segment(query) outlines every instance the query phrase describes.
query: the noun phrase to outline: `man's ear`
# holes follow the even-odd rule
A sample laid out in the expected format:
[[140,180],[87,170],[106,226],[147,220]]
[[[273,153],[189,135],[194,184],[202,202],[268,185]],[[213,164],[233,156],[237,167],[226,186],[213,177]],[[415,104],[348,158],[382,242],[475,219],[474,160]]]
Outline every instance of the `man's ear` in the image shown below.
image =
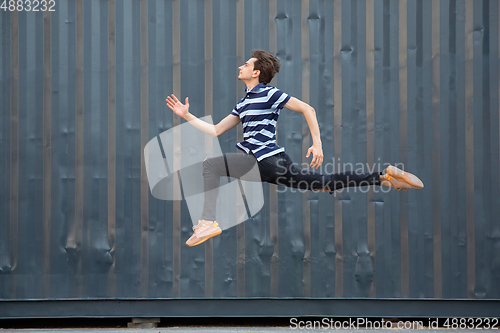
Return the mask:
[[255,78],[260,76],[260,70],[254,70],[252,76],[252,77],[256,77]]

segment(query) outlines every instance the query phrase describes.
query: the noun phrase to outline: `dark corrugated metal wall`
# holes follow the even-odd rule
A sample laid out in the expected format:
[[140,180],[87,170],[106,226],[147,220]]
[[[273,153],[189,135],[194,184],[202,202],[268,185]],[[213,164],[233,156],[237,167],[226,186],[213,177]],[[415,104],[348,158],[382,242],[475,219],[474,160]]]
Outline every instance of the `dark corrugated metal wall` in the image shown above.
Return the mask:
[[[0,12],[0,78],[1,82],[0,151],[0,299],[116,297],[182,298],[197,297],[362,297],[389,298],[500,298],[499,61],[499,3],[495,0],[396,1],[392,0],[349,1],[345,0],[205,0],[108,1],[59,0],[53,13]],[[184,245],[192,230],[185,201],[160,201],[150,196],[141,149],[155,136],[181,123],[164,104],[165,97],[172,92],[183,98],[190,96],[191,112],[198,116],[212,115],[217,122],[227,115],[242,95],[244,86],[236,80],[237,66],[245,61],[255,47],[275,52],[282,61],[282,71],[271,84],[311,104],[317,110],[325,157],[323,171],[401,163],[425,182],[425,190],[404,192],[344,191],[332,196],[322,193],[297,193],[265,183],[265,206],[257,216],[199,247],[189,248]],[[305,154],[311,143],[303,116],[283,110],[278,128],[278,141],[296,163],[306,163]],[[243,137],[241,127],[219,137],[223,152],[236,152],[235,143]]]

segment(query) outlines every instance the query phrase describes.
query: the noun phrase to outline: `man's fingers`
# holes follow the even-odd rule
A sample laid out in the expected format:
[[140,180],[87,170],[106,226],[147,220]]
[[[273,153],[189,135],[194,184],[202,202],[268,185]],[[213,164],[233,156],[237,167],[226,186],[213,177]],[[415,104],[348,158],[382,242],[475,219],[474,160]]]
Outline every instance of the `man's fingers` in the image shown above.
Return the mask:
[[313,159],[310,165],[313,169],[314,168],[318,169],[321,165],[323,161],[323,159],[319,157],[317,157]]
[[172,105],[176,104],[175,103],[175,102],[169,95],[166,100],[167,102],[168,103]]
[[323,161],[323,159],[321,158],[318,163],[317,168],[318,168],[322,165]]
[[314,153],[311,152],[311,148],[309,148],[308,153],[306,157],[309,157],[311,153],[313,154],[313,157],[310,164],[310,167],[314,168],[317,157],[316,156]]
[[313,156],[313,157],[310,164],[310,167],[315,168],[319,168],[323,162],[323,155],[321,154],[317,154],[314,152],[312,146],[310,149],[309,147],[307,154],[306,153],[306,158],[308,158],[312,152]]
[[169,108],[173,111],[175,112],[176,108],[176,103],[169,95],[166,100],[166,103]]
[[173,93],[172,96],[174,100],[176,103],[179,102],[179,101],[175,95]]
[[313,168],[315,167],[317,159],[316,156],[314,156],[311,162],[310,166]]

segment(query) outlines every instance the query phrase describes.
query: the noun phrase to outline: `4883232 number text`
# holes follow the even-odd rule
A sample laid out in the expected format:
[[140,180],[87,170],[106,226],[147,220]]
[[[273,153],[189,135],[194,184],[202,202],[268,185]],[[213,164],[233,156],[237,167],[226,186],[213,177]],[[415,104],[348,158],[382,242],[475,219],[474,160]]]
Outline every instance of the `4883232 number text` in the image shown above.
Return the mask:
[[43,11],[41,12],[48,11],[55,11],[55,7],[56,3],[55,0],[3,0],[0,6],[0,10],[13,12],[14,11],[30,11],[34,12]]

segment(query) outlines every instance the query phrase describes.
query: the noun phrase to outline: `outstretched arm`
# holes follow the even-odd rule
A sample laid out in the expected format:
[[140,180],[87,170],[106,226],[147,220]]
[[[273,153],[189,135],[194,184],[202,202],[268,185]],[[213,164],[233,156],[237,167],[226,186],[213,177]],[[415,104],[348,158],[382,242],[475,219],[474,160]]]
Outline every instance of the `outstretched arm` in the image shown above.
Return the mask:
[[309,148],[306,157],[308,158],[312,152],[313,158],[311,162],[310,166],[317,169],[321,165],[323,161],[323,155],[322,146],[319,127],[316,116],[316,112],[311,106],[306,103],[301,101],[297,98],[291,97],[287,103],[285,104],[285,108],[298,112],[302,113],[305,117],[311,133],[313,141],[313,145]]
[[226,117],[216,125],[213,125],[199,119],[193,115],[189,113],[189,102],[187,96],[184,105],[178,100],[176,96],[172,94],[172,95],[167,97],[167,106],[176,114],[187,121],[196,128],[213,137],[217,137],[225,132],[230,129],[234,127],[240,122],[240,118],[231,114]]

